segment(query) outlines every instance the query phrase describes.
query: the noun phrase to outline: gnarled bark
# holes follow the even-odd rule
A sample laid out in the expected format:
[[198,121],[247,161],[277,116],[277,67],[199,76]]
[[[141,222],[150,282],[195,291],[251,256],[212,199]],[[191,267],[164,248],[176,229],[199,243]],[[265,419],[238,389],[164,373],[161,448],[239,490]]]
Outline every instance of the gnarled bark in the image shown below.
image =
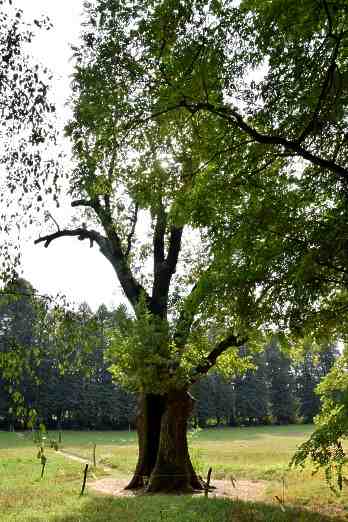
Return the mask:
[[168,392],[166,397],[165,408],[161,421],[161,428],[158,452],[155,466],[152,472],[147,490],[149,492],[188,492],[201,486],[199,481],[193,469],[188,450],[187,439],[187,422],[193,410],[193,400],[186,390]]
[[193,406],[193,398],[184,390],[170,392],[165,396],[149,395],[141,395],[139,403],[138,425],[139,448],[139,458],[135,473],[127,489],[135,489],[145,487],[147,492],[187,492],[204,487],[194,470],[189,455],[187,441],[187,422],[192,412]]

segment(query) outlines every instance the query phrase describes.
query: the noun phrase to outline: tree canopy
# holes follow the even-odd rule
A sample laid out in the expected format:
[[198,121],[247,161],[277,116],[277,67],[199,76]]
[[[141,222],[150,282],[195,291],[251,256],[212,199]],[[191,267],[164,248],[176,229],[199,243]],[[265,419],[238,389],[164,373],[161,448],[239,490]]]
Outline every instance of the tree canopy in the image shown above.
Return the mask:
[[[144,475],[151,476],[149,487],[152,492],[169,486],[166,470],[183,478],[182,487],[197,485],[182,431],[191,407],[186,388],[216,365],[233,369],[247,367],[248,360],[239,358],[239,346],[259,344],[263,333],[274,330],[297,339],[306,335],[316,339],[345,337],[347,321],[347,273],[346,269],[347,225],[347,64],[348,14],[345,3],[308,0],[300,3],[277,0],[268,3],[244,0],[237,7],[234,2],[173,0],[122,3],[117,0],[99,0],[95,5],[86,3],[86,22],[81,45],[74,50],[76,61],[72,100],[74,115],[66,130],[72,141],[76,164],[71,180],[72,206],[80,210],[81,226],[46,234],[37,240],[47,247],[53,240],[70,235],[97,245],[110,262],[137,317],[133,322],[125,318],[124,336],[114,333],[115,376],[144,394],[139,464],[132,485],[139,485]],[[180,442],[179,463],[167,449]],[[177,441],[166,439],[164,433],[176,433]],[[146,231],[150,241],[142,240]]]

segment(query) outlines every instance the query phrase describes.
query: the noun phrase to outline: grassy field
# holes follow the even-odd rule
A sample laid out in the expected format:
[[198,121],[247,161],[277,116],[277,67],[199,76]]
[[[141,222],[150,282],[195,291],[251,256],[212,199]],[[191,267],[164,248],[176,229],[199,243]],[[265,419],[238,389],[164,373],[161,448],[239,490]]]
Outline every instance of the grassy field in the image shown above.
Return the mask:
[[[215,478],[226,479],[231,475],[237,480],[242,479],[267,481],[264,503],[239,502],[221,499],[210,499],[172,496],[109,498],[88,492],[86,496],[79,498],[81,485],[83,464],[69,460],[50,449],[46,450],[48,459],[44,479],[40,479],[41,466],[30,434],[0,433],[0,519],[5,522],[98,522],[116,520],[120,522],[136,521],[145,522],[189,522],[199,520],[203,522],[217,521],[306,522],[347,520],[348,494],[344,493],[340,498],[334,496],[320,477],[312,477],[309,469],[302,473],[287,469],[287,465],[297,445],[310,434],[312,426],[289,426],[285,427],[229,428],[205,430],[195,434],[190,442],[193,461],[203,475],[211,465]],[[93,444],[96,444],[97,462],[110,465],[114,477],[129,477],[136,461],[136,436],[134,432],[63,432],[62,450],[91,459]],[[275,495],[283,496],[283,480],[285,484],[285,513],[274,499]],[[94,471],[95,477],[104,473],[98,469]],[[52,432],[48,436],[57,439],[57,434]]]

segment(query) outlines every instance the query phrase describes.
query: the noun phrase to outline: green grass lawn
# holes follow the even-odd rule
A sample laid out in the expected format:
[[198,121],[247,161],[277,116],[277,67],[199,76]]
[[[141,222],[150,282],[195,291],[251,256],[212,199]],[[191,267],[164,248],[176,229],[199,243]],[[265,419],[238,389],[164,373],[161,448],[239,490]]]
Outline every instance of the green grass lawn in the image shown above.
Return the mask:
[[[44,479],[40,480],[41,467],[31,435],[0,432],[0,520],[6,522],[74,522],[80,521],[95,522],[100,521],[181,522],[240,521],[281,522],[346,520],[345,509],[348,505],[348,494],[344,492],[340,498],[334,497],[321,477],[312,477],[309,469],[302,473],[287,469],[287,465],[297,445],[310,434],[313,426],[287,426],[280,427],[236,428],[208,429],[195,434],[190,443],[194,462],[203,475],[211,465],[215,478],[228,479],[231,474],[237,479],[263,480],[267,481],[264,503],[239,502],[227,500],[169,496],[161,496],[110,498],[88,492],[86,496],[80,498],[83,465],[66,459],[50,449],[46,449],[48,459]],[[67,432],[63,433],[62,449],[91,459],[93,444],[97,443],[97,461],[113,466],[112,474],[118,477],[130,476],[136,462],[136,436],[134,432]],[[275,495],[282,496],[282,480],[284,476],[285,482],[285,513],[281,510],[274,500]],[[50,432],[47,438],[57,438],[57,433]],[[104,473],[97,470],[96,475]]]

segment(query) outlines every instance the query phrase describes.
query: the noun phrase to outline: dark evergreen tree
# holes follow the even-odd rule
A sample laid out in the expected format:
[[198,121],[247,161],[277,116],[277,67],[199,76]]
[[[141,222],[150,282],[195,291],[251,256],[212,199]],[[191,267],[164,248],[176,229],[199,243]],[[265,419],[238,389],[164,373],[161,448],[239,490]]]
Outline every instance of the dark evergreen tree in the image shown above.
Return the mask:
[[291,361],[280,349],[276,339],[274,337],[266,349],[267,369],[269,384],[270,412],[277,424],[288,424],[294,422],[296,415],[296,403],[294,395],[294,377],[291,368]]
[[299,414],[305,423],[311,423],[320,410],[320,399],[316,391],[316,387],[324,376],[328,374],[339,354],[339,352],[335,344],[327,344],[318,351],[314,352],[310,345],[301,359],[295,366],[296,380],[296,395],[299,405]]
[[192,386],[191,391],[192,395],[195,400],[193,415],[193,421],[195,426],[199,426],[201,428],[205,428],[209,420],[215,417],[215,406],[213,400],[212,388],[212,384],[210,376],[208,376],[203,379]]
[[3,428],[8,428],[8,420],[10,404],[10,398],[6,388],[4,380],[0,378],[0,427]]
[[[109,331],[116,326],[127,330],[130,320],[126,310],[122,307],[112,312],[102,305],[94,315],[86,304],[82,304],[78,311],[66,313],[58,308],[45,306],[31,285],[23,279],[18,279],[7,286],[0,297],[0,352],[16,365],[20,356],[17,374],[12,370],[10,379],[5,372],[0,377],[0,425],[8,429],[16,421],[10,410],[17,406],[13,402],[13,390],[19,392],[28,406],[37,412],[38,418],[49,428],[124,429],[134,425],[136,409],[136,396],[113,383],[105,356],[107,352]],[[294,420],[298,403],[300,417],[306,422],[311,422],[319,409],[319,402],[314,388],[328,372],[339,354],[336,345],[327,345],[318,351],[309,345],[302,360],[294,363],[280,351],[275,338],[264,353],[252,354],[255,369],[247,370],[243,375],[235,377],[232,383],[226,381],[217,373],[209,374],[191,388],[191,392],[195,400],[193,423],[201,427],[224,424],[237,425],[261,424],[269,421],[270,413],[276,423],[286,423]],[[251,355],[246,347],[241,347],[240,356],[245,357]]]
[[216,373],[211,376],[213,387],[213,399],[215,407],[215,413],[216,425],[225,424],[229,421],[231,408],[234,398],[234,392],[233,385],[229,382],[224,379],[221,375]]
[[191,390],[192,394],[196,401],[194,406],[193,419],[194,424],[202,428],[206,427],[208,423],[213,425],[228,424],[231,412],[231,405],[233,401],[233,396],[234,392],[232,384],[224,380],[217,372],[209,375],[194,385]]
[[253,361],[257,368],[248,370],[244,375],[236,379],[234,388],[235,394],[233,413],[231,418],[235,424],[263,424],[267,422],[267,418],[269,414],[269,388],[267,376],[267,368],[264,354],[254,354]]
[[311,352],[307,352],[304,356],[303,360],[296,368],[296,394],[299,400],[299,415],[305,423],[310,423],[313,421],[313,417],[318,413],[320,406],[320,402],[319,398],[315,393],[315,388],[318,383],[319,377],[318,368]]

